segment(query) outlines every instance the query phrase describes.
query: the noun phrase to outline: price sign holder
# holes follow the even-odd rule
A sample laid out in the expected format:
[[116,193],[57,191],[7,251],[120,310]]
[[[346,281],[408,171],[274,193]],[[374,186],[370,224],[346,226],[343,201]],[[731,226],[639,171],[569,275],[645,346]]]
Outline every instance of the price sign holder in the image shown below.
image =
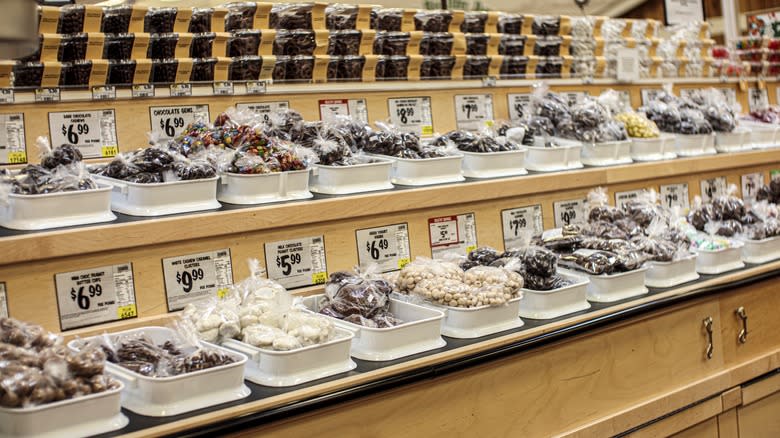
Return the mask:
[[118,149],[115,112],[112,108],[88,111],[52,112],[48,114],[51,145],[70,144],[77,146],[85,158],[103,158],[116,156]]
[[706,179],[700,181],[700,189],[701,197],[704,202],[710,202],[714,197],[726,194],[727,186],[726,177],[714,177],[716,178]]
[[388,272],[401,269],[411,261],[408,228],[408,223],[400,223],[386,226],[356,230],[356,238],[358,258],[360,267],[366,267],[373,263],[378,264],[380,272]]
[[508,104],[510,119],[511,121],[523,120],[528,111],[531,94],[529,93],[521,93],[519,94],[508,94]]
[[449,251],[456,251],[464,254],[476,249],[477,245],[476,222],[474,213],[467,213],[458,215],[428,218],[430,246],[433,258],[441,257],[445,253]]
[[363,122],[368,123],[367,103],[365,99],[323,99],[318,101],[319,108],[320,120],[326,122],[334,120],[338,116],[351,116]]
[[225,291],[233,282],[232,265],[230,249],[214,251],[162,259],[168,310],[170,312],[182,309],[188,304],[210,296],[218,296]]
[[741,182],[742,196],[745,201],[751,202],[755,200],[757,192],[764,184],[764,175],[761,173],[751,173],[749,174],[741,175]]
[[209,110],[208,105],[187,105],[183,106],[166,106],[156,107],[154,106],[149,108],[151,129],[153,131],[159,133],[161,139],[172,139],[182,132],[184,128],[193,122],[198,120],[206,122],[210,122]]
[[24,113],[14,113],[12,114],[0,114],[0,126],[4,127],[0,135],[0,164],[22,164],[27,163],[25,130]]
[[0,282],[0,318],[5,318],[9,317],[7,299],[6,282]]
[[292,289],[325,283],[328,277],[324,236],[315,236],[296,239],[266,243],[264,249],[267,270],[269,278],[278,282],[288,289]]
[[554,202],[554,213],[555,217],[554,221],[556,228],[560,228],[566,225],[568,225],[586,222],[586,199],[577,199],[573,200],[570,200]]
[[117,265],[106,266],[78,271],[56,274],[55,279],[56,293],[61,331],[137,317],[137,313],[132,264],[126,263]]
[[493,98],[492,94],[476,94],[474,95],[455,95],[455,102],[456,122],[459,129],[473,131],[479,131],[494,120],[493,102]]
[[530,231],[531,236],[540,235],[543,231],[543,223],[542,208],[540,204],[536,204],[529,206],[502,210],[501,213],[503,236],[505,250],[518,247],[528,243],[524,240],[528,235],[524,230]]
[[392,98],[388,99],[389,112],[391,123],[396,126],[400,130],[406,132],[413,132],[423,136],[428,136],[433,135],[433,127],[431,105],[431,101],[430,97],[410,97],[406,98]]
[[277,112],[286,110],[290,108],[288,101],[277,101],[273,102],[240,103],[236,103],[236,109],[246,111],[251,111],[263,117],[266,122],[270,120],[270,115]]
[[647,192],[643,189],[628,191],[620,192],[615,192],[615,205],[619,208],[623,208],[625,204],[631,201],[638,199],[642,193]]
[[677,183],[679,184],[660,185],[660,197],[661,202],[665,207],[670,208],[676,206],[680,207],[682,211],[686,211],[690,209],[690,201],[688,183]]

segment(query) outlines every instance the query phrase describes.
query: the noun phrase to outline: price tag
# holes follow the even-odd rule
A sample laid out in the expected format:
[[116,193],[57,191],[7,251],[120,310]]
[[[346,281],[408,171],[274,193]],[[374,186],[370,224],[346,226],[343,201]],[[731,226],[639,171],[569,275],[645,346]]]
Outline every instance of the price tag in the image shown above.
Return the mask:
[[433,129],[430,97],[411,97],[409,98],[394,98],[388,99],[389,111],[391,123],[403,132],[413,132],[425,136],[433,135]]
[[732,88],[717,88],[726,98],[727,103],[732,106],[736,105],[737,101],[736,96],[736,92],[737,91]]
[[480,94],[478,95],[455,95],[455,102],[456,120],[458,129],[473,131],[478,131],[486,126],[490,126],[494,118],[493,107],[493,99],[491,94]]
[[618,95],[621,102],[625,107],[630,108],[632,107],[631,102],[631,97],[629,92],[625,90],[618,90]]
[[0,164],[23,164],[27,162],[24,116],[21,112],[11,114],[0,114],[0,124],[3,128],[0,134]]
[[170,84],[170,97],[187,97],[192,96],[192,85],[188,83],[182,83],[178,84]]
[[701,180],[700,183],[701,197],[704,202],[708,202],[717,196],[722,196],[726,194],[727,182],[725,177],[717,177],[715,178]]
[[222,82],[217,82],[213,83],[213,94],[222,96],[227,95],[234,95],[234,86],[233,82],[227,81]]
[[742,196],[744,200],[751,203],[755,200],[757,192],[764,184],[764,175],[761,173],[749,173],[741,176],[741,180]]
[[0,104],[11,104],[15,102],[15,94],[13,89],[5,88],[4,89],[0,89]]
[[278,282],[286,288],[290,289],[325,283],[328,279],[324,240],[322,236],[317,236],[269,243],[265,243],[265,258],[269,278]]
[[104,110],[64,112],[55,112],[49,113],[49,130],[52,145],[69,144],[77,146],[85,158],[111,157],[116,155],[117,141],[115,111],[111,109],[102,109]]
[[625,82],[632,82],[639,79],[640,59],[639,50],[636,48],[628,48],[626,47],[617,49],[616,76],[618,81]]
[[267,82],[263,81],[250,81],[246,83],[246,90],[247,94],[265,94],[267,91]]
[[642,104],[645,105],[654,100],[662,93],[662,89],[641,89],[640,92],[641,96]]
[[150,107],[151,129],[155,132],[159,133],[161,139],[172,139],[178,135],[191,123],[196,121],[209,122],[210,118],[208,105],[192,105],[188,106],[180,106]]
[[4,282],[0,282],[0,318],[6,318],[9,316],[7,302],[7,298],[6,285]]
[[356,237],[359,263],[361,267],[366,267],[372,263],[377,263],[381,272],[388,272],[398,270],[402,268],[411,261],[410,256],[410,246],[408,232],[408,224],[402,223],[387,226],[356,230]]
[[770,180],[775,181],[773,180],[780,179],[780,170],[774,170],[770,171]]
[[502,210],[501,214],[504,244],[504,248],[508,250],[512,248],[516,248],[528,243],[525,239],[530,231],[531,236],[540,235],[543,231],[543,224],[542,209],[541,205],[537,204],[531,206]]
[[323,100],[319,100],[319,105],[320,119],[325,122],[333,121],[338,116],[351,116],[363,122],[368,123],[367,105],[365,99],[327,99]]
[[132,264],[128,263],[59,274],[55,274],[55,281],[61,330],[67,330],[102,323],[135,317],[137,313]]
[[98,86],[92,87],[92,100],[108,100],[116,98],[116,87],[112,85],[108,85],[104,86]]
[[150,84],[138,84],[132,86],[131,91],[131,98],[147,98],[155,96],[155,90],[154,85]]
[[42,88],[34,90],[34,98],[35,102],[60,102],[60,88]]
[[433,258],[437,258],[449,251],[455,251],[466,254],[477,247],[476,223],[474,213],[468,213],[455,216],[448,216],[432,218],[428,219],[430,243]]
[[277,102],[268,102],[246,103],[240,103],[236,104],[237,110],[251,111],[261,116],[265,122],[269,121],[272,114],[289,109],[289,102],[285,101],[281,101]]
[[567,98],[567,99],[570,106],[583,102],[583,101],[588,94],[587,92],[566,92],[562,94]]
[[646,191],[642,189],[637,190],[620,192],[615,192],[615,204],[617,207],[622,209],[627,202],[638,199],[641,194]]
[[167,300],[169,312],[182,309],[188,304],[209,296],[216,296],[233,284],[232,266],[230,249],[215,251],[162,259]]
[[662,204],[667,207],[670,208],[677,206],[684,212],[690,209],[689,191],[687,183],[678,183],[680,184],[660,185],[660,198]]
[[749,108],[751,112],[757,112],[765,109],[769,107],[768,93],[766,88],[761,89],[757,88],[749,88],[748,98]]
[[523,120],[527,114],[529,109],[531,94],[529,93],[524,93],[520,94],[508,94],[508,101],[510,120],[514,121]]
[[571,200],[554,202],[554,206],[555,224],[556,228],[560,228],[566,225],[569,225],[586,222],[586,199],[578,199],[576,200]]

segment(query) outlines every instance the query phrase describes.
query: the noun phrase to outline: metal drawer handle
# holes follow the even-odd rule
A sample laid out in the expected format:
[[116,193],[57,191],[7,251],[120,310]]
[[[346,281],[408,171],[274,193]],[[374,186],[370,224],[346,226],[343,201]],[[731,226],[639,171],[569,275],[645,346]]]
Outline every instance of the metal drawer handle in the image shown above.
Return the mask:
[[713,344],[713,331],[712,327],[713,323],[713,318],[708,316],[703,321],[704,328],[707,333],[708,339],[708,344],[706,350],[706,355],[707,359],[712,359],[714,349]]
[[738,341],[743,344],[747,342],[748,331],[747,322],[748,317],[746,311],[744,307],[740,306],[735,312],[737,316],[741,319],[742,324],[742,328],[738,335]]

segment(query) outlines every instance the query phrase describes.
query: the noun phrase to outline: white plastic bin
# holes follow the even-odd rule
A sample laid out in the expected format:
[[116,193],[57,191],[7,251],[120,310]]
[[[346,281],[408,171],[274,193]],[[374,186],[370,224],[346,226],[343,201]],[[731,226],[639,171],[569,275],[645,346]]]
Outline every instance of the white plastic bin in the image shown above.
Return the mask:
[[[462,168],[463,155],[458,154],[456,155],[435,158],[413,159],[399,158],[389,157],[393,162],[392,167],[392,175],[391,180],[393,184],[411,186],[421,186],[456,182],[465,181]],[[380,156],[384,158],[388,157]]]
[[[404,322],[397,326],[386,328],[370,328],[340,320],[335,318],[331,318],[335,324],[354,333],[351,349],[351,355],[356,358],[369,361],[388,361],[443,347],[446,343],[441,337],[441,328],[444,314],[440,311],[391,298],[390,303],[390,312]],[[319,310],[324,295],[313,295],[303,300],[305,306],[315,312]]]
[[350,350],[353,333],[348,330],[336,328],[336,338],[323,344],[313,345],[289,351],[277,351],[265,348],[260,348],[235,340],[226,340],[222,345],[227,348],[243,353],[249,357],[245,373],[245,378],[250,381],[262,385],[274,387],[283,387],[296,385],[327,377],[349,371],[355,368],[356,364],[350,357]]
[[645,281],[646,286],[657,288],[665,288],[674,286],[689,282],[698,279],[699,275],[696,271],[696,264],[697,254],[692,254],[687,257],[677,260],[669,262],[662,262],[654,261],[648,262],[648,268]]
[[607,275],[594,275],[583,273],[590,281],[587,287],[587,297],[588,301],[597,302],[613,302],[645,294],[649,291],[645,285],[645,276],[647,269],[645,267],[632,271]]
[[[233,357],[235,362],[225,365],[170,377],[148,377],[112,363],[105,364],[107,372],[122,381],[125,386],[122,398],[122,405],[128,409],[139,414],[157,417],[172,416],[244,398],[250,394],[249,388],[244,385],[244,369],[248,358],[244,355],[210,343],[202,342],[204,346],[218,350]],[[159,346],[168,340],[178,339],[173,330],[165,327],[145,327],[111,334],[109,336],[142,334]],[[82,341],[74,340],[68,344],[71,349],[77,350]],[[95,338],[85,338],[86,343]]]
[[716,154],[717,152],[714,146],[714,134],[688,135],[678,134],[675,139],[676,153],[679,157],[684,157],[708,155]]
[[584,165],[595,166],[608,166],[624,164],[629,164],[633,162],[631,158],[631,141],[613,141],[615,142],[593,143],[587,143],[583,142],[582,147],[582,153],[581,160]]
[[747,128],[739,127],[732,132],[728,133],[719,132],[715,134],[715,147],[718,152],[723,152],[723,153],[744,151],[752,149],[752,145],[750,141],[750,132]]
[[133,216],[158,216],[216,209],[221,207],[216,197],[218,177],[205,179],[167,182],[146,184],[129,182],[97,175],[96,179],[111,185],[113,189],[111,193],[111,210]]
[[310,191],[317,193],[332,195],[341,195],[392,189],[391,177],[393,160],[374,158],[375,162],[348,166],[313,165],[309,186]]
[[743,241],[744,245],[742,248],[742,261],[753,264],[760,264],[775,260],[780,258],[780,236],[776,236],[760,240],[747,240]]
[[749,121],[740,121],[739,126],[749,129],[750,133],[749,140],[753,148],[758,149],[774,148],[780,146],[780,125]]
[[24,437],[47,438],[70,437],[85,437],[109,432],[123,428],[128,424],[128,419],[121,412],[121,394],[124,387],[120,381],[120,386],[115,389],[99,393],[27,408],[0,408],[0,437]]
[[556,138],[549,139],[556,146],[546,147],[544,138],[536,137],[534,146],[527,147],[525,162],[526,169],[536,171],[545,172],[571,170],[582,168],[583,164],[581,160],[582,146],[581,142]]
[[226,173],[220,175],[220,181],[217,187],[217,199],[222,202],[233,204],[257,204],[295,200],[308,199],[314,197],[309,190],[309,177],[310,169],[296,171],[278,172],[263,174],[246,174]]
[[654,138],[631,138],[631,149],[630,156],[635,161],[655,161],[673,159],[677,157],[674,146],[675,139],[675,135],[671,134],[662,134],[658,137]]
[[539,291],[523,288],[523,295],[520,305],[519,315],[524,318],[535,319],[550,319],[585,310],[591,307],[587,300],[587,286],[589,281],[586,277],[569,273],[559,272],[561,276],[574,282],[568,286],[546,291]]
[[464,308],[448,306],[441,306],[437,304],[425,302],[421,305],[442,311],[444,316],[441,333],[445,336],[462,339],[472,339],[520,327],[525,323],[518,317],[521,298],[516,298],[509,301],[506,305],[496,306],[483,306],[472,308]]
[[470,152],[461,152],[464,156],[462,164],[463,176],[471,178],[486,178],[503,177],[524,175],[528,173],[525,167],[525,160],[526,150],[523,149],[515,151],[493,152],[480,153]]
[[733,242],[734,247],[716,251],[700,249],[694,250],[697,254],[696,271],[702,274],[718,274],[738,269],[743,268],[744,264],[742,260],[742,244],[737,241]]
[[104,184],[100,184],[98,189],[33,195],[9,194],[7,204],[0,203],[0,226],[11,229],[20,230],[36,230],[114,221],[116,217],[111,211],[111,186]]

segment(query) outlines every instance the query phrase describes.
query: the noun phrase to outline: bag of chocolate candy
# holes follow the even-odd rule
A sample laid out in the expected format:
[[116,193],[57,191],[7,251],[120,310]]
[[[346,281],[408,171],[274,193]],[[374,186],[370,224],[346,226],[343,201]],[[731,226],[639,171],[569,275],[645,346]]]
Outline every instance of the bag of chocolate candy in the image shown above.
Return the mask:
[[390,295],[393,290],[393,285],[376,274],[376,266],[372,265],[362,272],[358,270],[354,273],[341,271],[331,274],[325,288],[325,296],[320,304],[319,313],[356,324],[369,327],[382,328],[390,327],[403,323],[390,312]]
[[544,117],[550,120],[557,130],[559,125],[572,118],[568,102],[564,97],[549,90],[549,86],[546,83],[542,82],[534,85],[534,89],[531,95],[529,107],[530,111],[529,117],[538,116]]
[[717,89],[713,88],[702,90],[702,95],[701,110],[704,116],[711,126],[714,131],[719,132],[732,132],[736,127],[736,123],[735,110],[728,103],[723,93]]

